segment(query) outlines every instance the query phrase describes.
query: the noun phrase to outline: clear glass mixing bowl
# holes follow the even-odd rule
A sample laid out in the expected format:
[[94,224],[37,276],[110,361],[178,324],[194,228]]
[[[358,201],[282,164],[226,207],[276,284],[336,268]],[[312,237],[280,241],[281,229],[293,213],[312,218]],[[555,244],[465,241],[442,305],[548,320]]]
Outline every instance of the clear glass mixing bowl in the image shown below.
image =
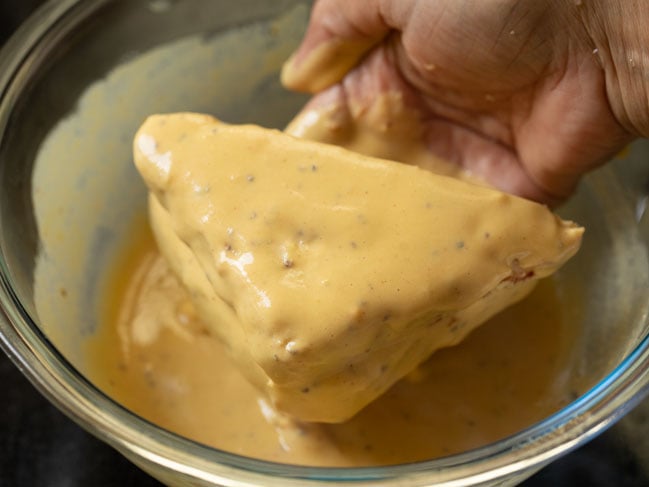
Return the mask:
[[95,331],[105,265],[109,265],[135,214],[143,210],[145,191],[131,163],[131,137],[148,113],[186,110],[213,113],[230,122],[251,122],[281,128],[306,100],[281,89],[277,77],[280,64],[297,44],[308,16],[309,3],[296,0],[62,0],[49,2],[10,41],[0,55],[0,299],[3,311],[0,327],[1,345],[41,392],[78,423],[168,485],[390,485],[514,485],[560,455],[586,441],[617,420],[639,400],[646,385],[649,356],[647,338],[649,217],[645,215],[649,146],[641,140],[624,157],[588,177],[576,196],[560,212],[588,228],[583,249],[559,276],[561,286],[580,290],[583,306],[572,318],[580,333],[573,351],[569,379],[586,391],[560,412],[506,439],[466,453],[430,461],[389,467],[344,469],[299,467],[259,461],[210,448],[169,433],[134,415],[101,393],[84,377],[83,340]]

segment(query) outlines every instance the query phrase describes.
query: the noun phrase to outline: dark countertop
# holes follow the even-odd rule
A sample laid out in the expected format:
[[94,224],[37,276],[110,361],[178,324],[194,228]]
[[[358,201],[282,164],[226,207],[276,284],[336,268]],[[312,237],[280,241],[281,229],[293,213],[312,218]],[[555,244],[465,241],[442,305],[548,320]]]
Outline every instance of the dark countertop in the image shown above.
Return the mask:
[[[47,402],[32,386],[4,354],[0,353],[0,381],[5,392],[0,399],[0,487],[46,486],[51,487],[121,486],[153,487],[161,485],[131,464],[119,454],[84,431]],[[524,487],[560,486],[599,486],[640,487],[649,486],[649,401],[645,401],[623,421],[586,445],[555,462],[524,483]],[[16,27],[43,0],[0,0],[0,46]]]

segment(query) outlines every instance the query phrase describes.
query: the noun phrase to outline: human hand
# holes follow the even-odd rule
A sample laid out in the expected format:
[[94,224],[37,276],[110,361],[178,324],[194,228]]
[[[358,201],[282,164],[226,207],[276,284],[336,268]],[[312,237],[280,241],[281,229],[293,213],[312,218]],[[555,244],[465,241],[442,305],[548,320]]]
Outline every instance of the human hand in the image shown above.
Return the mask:
[[615,67],[615,45],[609,40],[616,35],[607,24],[622,24],[621,18],[610,22],[612,2],[586,6],[579,1],[537,0],[318,0],[315,5],[304,41],[283,72],[283,81],[290,88],[317,93],[310,106],[336,101],[369,106],[380,92],[399,92],[406,103],[419,112],[426,144],[433,153],[457,164],[502,190],[551,204],[561,201],[571,194],[582,174],[606,161],[643,129],[624,115],[630,93],[620,88],[624,74]]

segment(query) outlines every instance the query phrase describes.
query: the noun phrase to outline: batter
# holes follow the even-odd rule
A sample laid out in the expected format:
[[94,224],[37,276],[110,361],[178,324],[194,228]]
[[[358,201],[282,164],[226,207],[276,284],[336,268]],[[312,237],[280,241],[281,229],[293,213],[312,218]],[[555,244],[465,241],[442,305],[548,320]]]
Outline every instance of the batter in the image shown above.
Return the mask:
[[137,414],[173,432],[217,448],[247,456],[286,463],[328,466],[350,466],[394,464],[434,458],[467,450],[498,440],[550,415],[571,401],[579,393],[568,380],[576,331],[565,319],[563,311],[568,303],[579,309],[580,296],[560,291],[554,278],[543,280],[529,297],[498,315],[458,345],[438,351],[413,374],[404,379],[346,423],[336,424],[302,424],[277,417],[228,357],[224,346],[210,335],[209,328],[199,321],[185,291],[160,257],[143,215],[134,227],[133,240],[115,266],[103,315],[101,333],[88,344],[93,379],[107,394]]
[[197,113],[150,117],[135,137],[135,162],[150,191],[150,218],[160,251],[189,292],[204,322],[225,343],[249,380],[263,392],[275,409],[302,421],[335,422],[346,421],[439,348],[458,343],[468,332],[500,310],[527,295],[537,279],[551,274],[578,250],[583,229],[557,218],[542,205],[403,164],[370,158],[334,146],[296,139],[280,132],[252,126],[231,126]]

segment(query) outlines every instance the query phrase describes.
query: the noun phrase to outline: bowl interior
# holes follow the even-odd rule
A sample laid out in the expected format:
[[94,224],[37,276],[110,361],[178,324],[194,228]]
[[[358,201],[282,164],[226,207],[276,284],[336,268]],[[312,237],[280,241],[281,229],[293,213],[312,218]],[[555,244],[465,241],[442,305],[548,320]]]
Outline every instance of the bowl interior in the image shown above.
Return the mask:
[[22,302],[56,346],[79,370],[83,370],[82,340],[97,328],[97,312],[105,269],[117,251],[134,216],[145,212],[145,189],[132,163],[132,136],[148,114],[159,112],[193,111],[211,113],[231,122],[253,122],[281,128],[304,102],[304,97],[284,91],[278,82],[278,68],[298,42],[308,16],[308,3],[296,1],[250,2],[248,8],[226,2],[192,1],[188,2],[116,2],[100,7],[81,24],[67,32],[53,52],[43,53],[42,66],[21,93],[17,94],[2,150],[4,181],[15,181],[5,194],[4,227],[15,226],[19,231],[8,230],[5,234],[13,282]]
[[[228,122],[251,122],[281,129],[305,101],[305,97],[282,90],[278,80],[279,69],[299,40],[307,20],[310,2],[291,0],[260,1],[172,0],[69,2],[67,19],[48,30],[13,88],[4,94],[4,103],[12,112],[0,120],[0,217],[2,221],[2,250],[12,289],[25,310],[49,340],[76,369],[84,374],[83,340],[96,331],[106,269],[124,241],[134,218],[145,211],[145,189],[133,166],[131,151],[132,136],[145,117],[152,113],[183,111],[209,112]],[[599,383],[638,345],[647,332],[648,295],[647,290],[649,220],[642,213],[642,198],[649,176],[649,145],[643,141],[635,143],[623,157],[586,178],[575,197],[558,212],[587,227],[582,251],[561,272],[557,280],[564,313],[579,333],[565,378],[583,392]]]

